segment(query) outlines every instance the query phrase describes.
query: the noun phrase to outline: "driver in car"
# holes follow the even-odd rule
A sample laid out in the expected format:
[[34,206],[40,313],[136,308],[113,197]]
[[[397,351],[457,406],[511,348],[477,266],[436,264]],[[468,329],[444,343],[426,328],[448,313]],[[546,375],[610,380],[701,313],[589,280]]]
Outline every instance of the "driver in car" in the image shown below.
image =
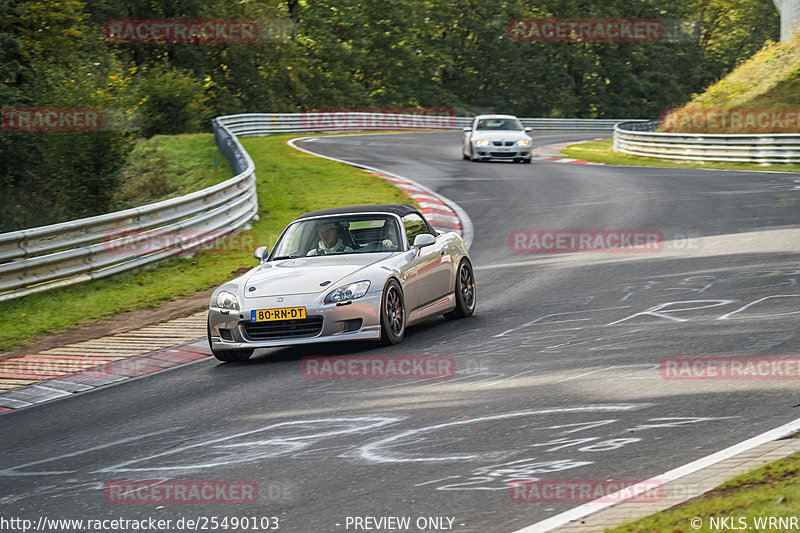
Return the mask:
[[322,222],[316,225],[316,229],[320,239],[316,248],[309,251],[306,256],[326,255],[340,253],[352,252],[354,250],[343,243],[342,239],[339,234],[339,226],[335,223]]
[[391,222],[387,220],[382,230],[382,239],[380,244],[384,251],[397,251],[399,241],[395,225]]

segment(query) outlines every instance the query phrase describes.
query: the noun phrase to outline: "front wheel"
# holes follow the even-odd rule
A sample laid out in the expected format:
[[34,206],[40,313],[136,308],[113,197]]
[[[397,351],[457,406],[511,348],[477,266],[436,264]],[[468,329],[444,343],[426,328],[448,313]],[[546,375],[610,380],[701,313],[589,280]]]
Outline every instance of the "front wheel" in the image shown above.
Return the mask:
[[402,290],[397,280],[391,279],[386,285],[384,289],[381,301],[381,334],[380,343],[386,346],[400,343],[404,337],[406,319],[404,301]]
[[207,335],[209,346],[214,357],[221,361],[230,362],[243,362],[248,360],[252,355],[255,349],[233,350],[216,350],[212,347],[211,338],[210,323],[207,323]]
[[444,315],[448,319],[469,317],[474,313],[476,302],[476,289],[473,272],[470,262],[466,259],[462,259],[458,269],[454,292],[455,292],[456,306],[454,310],[449,312]]

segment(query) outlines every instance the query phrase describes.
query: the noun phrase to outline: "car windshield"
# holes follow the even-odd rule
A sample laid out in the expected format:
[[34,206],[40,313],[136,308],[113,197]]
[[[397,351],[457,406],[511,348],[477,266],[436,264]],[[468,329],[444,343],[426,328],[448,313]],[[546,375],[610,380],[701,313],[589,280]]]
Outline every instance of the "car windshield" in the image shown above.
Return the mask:
[[368,215],[348,215],[307,219],[294,222],[290,225],[276,244],[270,259],[272,261],[289,258],[360,253],[392,252],[401,251],[399,227],[394,216],[370,214]]
[[517,119],[511,118],[488,118],[486,119],[479,119],[477,125],[476,130],[488,130],[521,131],[523,128]]

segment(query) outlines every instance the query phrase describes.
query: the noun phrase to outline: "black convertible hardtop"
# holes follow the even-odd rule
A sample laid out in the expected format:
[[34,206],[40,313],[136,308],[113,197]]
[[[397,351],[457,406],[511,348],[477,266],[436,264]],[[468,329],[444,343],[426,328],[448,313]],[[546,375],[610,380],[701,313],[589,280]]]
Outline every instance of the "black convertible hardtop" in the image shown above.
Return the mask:
[[314,211],[306,213],[297,218],[297,220],[321,216],[379,212],[380,213],[390,213],[395,214],[401,217],[411,213],[422,215],[417,209],[409,205],[403,204],[372,204],[368,205],[363,205],[333,208]]

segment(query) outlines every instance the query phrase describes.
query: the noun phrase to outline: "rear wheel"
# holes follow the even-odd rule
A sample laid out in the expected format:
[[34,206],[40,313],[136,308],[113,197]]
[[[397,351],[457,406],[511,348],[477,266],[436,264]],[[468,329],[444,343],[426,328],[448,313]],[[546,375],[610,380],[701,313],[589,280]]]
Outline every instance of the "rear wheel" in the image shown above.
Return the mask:
[[443,315],[448,319],[457,318],[464,318],[472,315],[475,309],[476,301],[476,290],[473,272],[470,262],[466,259],[462,259],[458,269],[455,285],[455,291],[456,306],[454,310]]
[[392,279],[386,284],[381,301],[381,334],[380,343],[383,345],[389,345],[396,344],[402,341],[404,337],[406,319],[404,301],[402,290],[399,284],[396,280]]
[[210,322],[207,325],[207,337],[212,354],[219,360],[229,362],[240,362],[247,361],[252,355],[254,351],[253,349],[238,350],[215,350],[211,343],[211,339]]

